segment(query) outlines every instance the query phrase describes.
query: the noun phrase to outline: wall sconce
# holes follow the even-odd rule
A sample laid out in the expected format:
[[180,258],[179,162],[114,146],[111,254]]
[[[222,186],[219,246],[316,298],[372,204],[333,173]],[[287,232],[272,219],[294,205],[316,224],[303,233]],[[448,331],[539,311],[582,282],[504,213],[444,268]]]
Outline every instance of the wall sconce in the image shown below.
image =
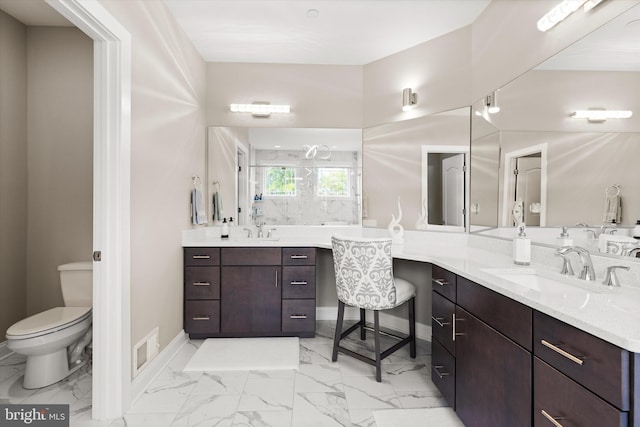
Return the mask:
[[250,104],[230,104],[230,112],[251,113],[255,117],[269,117],[273,113],[278,113],[283,114],[290,113],[290,105],[272,105],[268,103],[264,102],[257,102]]
[[557,24],[565,19],[582,6],[584,11],[587,12],[605,0],[564,0],[548,12],[537,22],[537,27],[539,31],[546,32]]
[[406,112],[406,111],[410,111],[417,103],[417,94],[412,92],[412,88],[405,88],[402,93],[403,95],[402,110]]
[[490,114],[494,114],[499,112],[500,111],[500,107],[498,106],[497,97],[497,91],[495,91],[485,97],[485,107],[488,113]]
[[587,110],[577,110],[571,113],[569,117],[581,119],[586,119],[590,122],[595,123],[599,123],[604,122],[608,119],[624,119],[632,117],[632,111],[628,110],[617,110],[595,109],[591,109]]

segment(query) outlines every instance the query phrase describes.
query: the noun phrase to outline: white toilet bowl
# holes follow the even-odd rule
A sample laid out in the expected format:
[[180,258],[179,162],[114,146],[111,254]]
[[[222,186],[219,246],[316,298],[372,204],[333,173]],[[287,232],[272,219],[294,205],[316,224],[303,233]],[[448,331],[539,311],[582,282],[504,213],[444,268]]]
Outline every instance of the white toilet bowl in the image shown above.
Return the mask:
[[86,336],[90,339],[92,318],[92,307],[57,307],[35,315],[16,323],[7,330],[7,347],[14,352],[27,356],[24,378],[23,387],[27,389],[41,388],[61,380],[83,365],[86,360],[73,361],[70,365],[68,348]]

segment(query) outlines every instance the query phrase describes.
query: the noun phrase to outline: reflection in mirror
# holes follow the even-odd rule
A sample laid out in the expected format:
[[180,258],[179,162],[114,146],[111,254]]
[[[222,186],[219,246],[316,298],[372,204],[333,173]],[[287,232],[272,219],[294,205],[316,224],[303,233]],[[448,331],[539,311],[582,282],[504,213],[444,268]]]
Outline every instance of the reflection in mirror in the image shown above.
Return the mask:
[[360,129],[245,128],[211,127],[208,134],[208,179],[213,211],[215,215],[215,192],[219,192],[217,200],[223,199],[221,219],[236,214],[239,225],[339,225],[360,224],[361,212],[361,149],[362,133]]
[[393,214],[398,217],[398,198],[402,212],[401,226],[405,229],[438,229],[444,231],[464,231],[466,220],[463,214],[468,203],[468,175],[461,169],[468,154],[470,131],[470,107],[466,107],[423,117],[366,128],[363,133],[363,226],[387,228]]
[[[628,45],[633,28],[627,23],[640,19],[640,5],[635,7],[559,54],[500,89],[500,113],[488,115],[483,102],[476,103],[471,150],[471,217],[472,231],[511,238],[515,235],[511,214],[514,203],[520,203],[527,214],[528,236],[539,242],[557,246],[570,242],[601,253],[626,255],[639,243],[631,237],[633,226],[640,217],[640,170],[637,166],[640,150],[640,60],[640,47],[637,43]],[[630,110],[634,113],[630,119],[608,119],[604,121],[593,121],[571,117],[572,111],[589,109]],[[530,180],[522,180],[521,161],[535,163],[528,167]],[[487,148],[486,138],[493,139],[491,154],[481,155]],[[561,226],[568,227],[569,239],[561,238]],[[480,123],[484,119],[498,130],[479,132],[490,125]],[[482,216],[486,209],[490,217]],[[516,169],[520,170],[517,176],[512,173]],[[520,193],[518,186],[525,184]]]

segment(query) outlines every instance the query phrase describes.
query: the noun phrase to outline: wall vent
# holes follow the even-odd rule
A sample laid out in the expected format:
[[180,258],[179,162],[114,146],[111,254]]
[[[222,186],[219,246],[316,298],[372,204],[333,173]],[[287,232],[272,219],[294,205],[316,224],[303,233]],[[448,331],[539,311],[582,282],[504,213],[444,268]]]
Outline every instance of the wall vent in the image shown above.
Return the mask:
[[133,377],[135,378],[157,355],[159,351],[159,328],[157,327],[133,347]]

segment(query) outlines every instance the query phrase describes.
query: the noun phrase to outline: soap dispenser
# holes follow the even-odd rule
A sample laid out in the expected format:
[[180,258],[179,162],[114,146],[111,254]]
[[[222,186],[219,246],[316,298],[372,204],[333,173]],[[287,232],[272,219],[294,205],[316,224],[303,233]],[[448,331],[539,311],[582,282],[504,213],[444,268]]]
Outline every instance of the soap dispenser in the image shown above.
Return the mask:
[[640,240],[640,220],[637,220],[633,230],[633,236],[635,239]]
[[559,246],[573,246],[573,239],[569,238],[568,227],[564,226],[562,226],[562,231],[559,238],[558,237],[559,242]]
[[227,222],[226,218],[223,218],[222,229],[221,234],[221,238],[224,239],[225,239],[229,237],[229,226]]
[[531,243],[530,239],[526,237],[525,228],[524,224],[521,224],[518,228],[518,234],[513,240],[513,260],[515,264],[520,265],[530,265],[531,253]]

